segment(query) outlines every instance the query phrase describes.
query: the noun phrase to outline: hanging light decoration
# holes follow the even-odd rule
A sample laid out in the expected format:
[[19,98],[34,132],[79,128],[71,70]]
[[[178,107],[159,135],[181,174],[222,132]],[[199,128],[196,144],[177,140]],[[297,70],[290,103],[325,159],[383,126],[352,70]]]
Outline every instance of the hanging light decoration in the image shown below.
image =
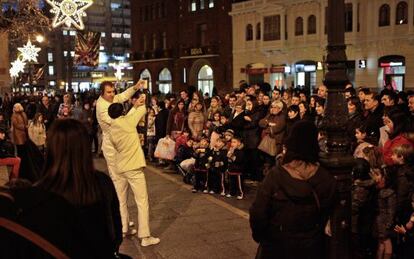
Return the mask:
[[39,53],[40,51],[42,49],[37,47],[31,43],[30,38],[27,43],[27,44],[20,48],[17,49],[21,52],[21,54],[24,62],[25,61],[29,61],[37,62],[38,51]]
[[50,4],[52,8],[51,12],[55,14],[52,25],[54,28],[58,27],[62,25],[66,25],[67,27],[71,27],[71,25],[80,30],[84,30],[84,25],[82,17],[86,16],[85,10],[90,7],[94,2],[91,0],[45,0]]

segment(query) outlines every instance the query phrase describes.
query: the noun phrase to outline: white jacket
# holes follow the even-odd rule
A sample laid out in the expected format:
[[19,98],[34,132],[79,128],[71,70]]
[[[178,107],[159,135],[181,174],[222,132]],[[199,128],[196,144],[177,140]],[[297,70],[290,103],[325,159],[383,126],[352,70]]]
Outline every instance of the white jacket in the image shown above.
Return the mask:
[[144,168],[146,165],[144,153],[141,146],[137,130],[137,126],[139,122],[146,114],[146,109],[145,104],[137,108],[134,107],[125,115],[113,120],[109,132],[109,137],[112,144],[116,151],[115,159],[116,169],[117,173],[121,173]]

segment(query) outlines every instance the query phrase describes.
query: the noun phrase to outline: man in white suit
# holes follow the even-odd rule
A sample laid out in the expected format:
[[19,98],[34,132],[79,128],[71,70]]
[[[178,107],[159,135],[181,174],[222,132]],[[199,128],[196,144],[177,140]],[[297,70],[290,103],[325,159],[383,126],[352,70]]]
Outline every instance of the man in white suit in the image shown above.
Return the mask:
[[[131,234],[135,234],[137,230],[133,229],[128,233],[128,228],[134,224],[129,222],[129,218],[126,201],[127,199],[127,192],[123,191],[124,182],[115,173],[116,168],[115,165],[115,158],[116,152],[109,138],[109,131],[113,121],[108,114],[108,108],[113,103],[122,103],[128,100],[139,90],[145,88],[145,81],[141,80],[131,87],[119,94],[115,95],[115,88],[112,82],[106,81],[101,83],[100,87],[101,95],[98,99],[96,105],[96,113],[98,122],[102,130],[102,149],[108,168],[109,174],[114,184],[120,203],[120,211],[122,222],[122,230],[124,235]],[[121,203],[121,201],[125,201],[125,203]]]
[[[146,98],[145,94],[141,94],[128,113],[124,116],[124,107],[118,103],[114,103],[109,106],[108,113],[113,120],[110,131],[110,139],[116,151],[115,159],[116,163],[116,168],[115,173],[120,180],[123,181],[122,192],[127,192],[129,184],[134,194],[135,199],[138,209],[138,237],[142,239],[141,246],[147,246],[157,244],[161,241],[159,238],[152,237],[150,233],[149,220],[149,209],[147,189],[145,175],[143,171],[146,165],[144,153],[142,149],[139,137],[136,128],[140,120],[145,116],[146,112],[145,102]],[[126,203],[126,200],[120,200],[120,203]]]

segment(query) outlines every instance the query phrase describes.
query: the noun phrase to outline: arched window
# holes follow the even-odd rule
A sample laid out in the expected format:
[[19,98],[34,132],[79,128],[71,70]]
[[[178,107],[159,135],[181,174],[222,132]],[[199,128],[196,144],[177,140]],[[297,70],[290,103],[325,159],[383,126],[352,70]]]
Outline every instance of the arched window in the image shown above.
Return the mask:
[[214,82],[213,71],[211,67],[207,65],[205,65],[199,70],[198,75],[198,90],[202,92],[203,94],[208,93],[210,97],[211,96],[213,91],[214,86]]
[[403,1],[402,1],[398,3],[396,9],[396,25],[405,24],[409,23],[408,22],[408,6],[407,2]]
[[166,68],[164,68],[159,74],[159,92],[163,93],[164,94],[171,93],[172,91],[172,78],[170,70]]
[[380,27],[385,26],[389,26],[390,24],[390,6],[388,4],[384,4],[380,7],[379,12],[379,25]]
[[295,35],[298,36],[303,35],[303,19],[302,17],[298,17],[297,19],[296,17],[295,24]]
[[151,93],[152,91],[152,83],[151,74],[149,70],[148,69],[144,69],[141,73],[140,75],[140,79],[148,80],[148,89]]
[[308,30],[307,28],[308,32],[306,33],[311,34],[316,34],[316,16],[314,15],[310,15],[308,18]]
[[256,40],[260,40],[261,38],[261,23],[257,23],[256,28]]
[[190,8],[190,12],[194,12],[197,11],[197,5],[196,0],[191,0],[189,10]]
[[250,41],[253,40],[253,26],[250,24],[249,23],[246,27],[246,41]]

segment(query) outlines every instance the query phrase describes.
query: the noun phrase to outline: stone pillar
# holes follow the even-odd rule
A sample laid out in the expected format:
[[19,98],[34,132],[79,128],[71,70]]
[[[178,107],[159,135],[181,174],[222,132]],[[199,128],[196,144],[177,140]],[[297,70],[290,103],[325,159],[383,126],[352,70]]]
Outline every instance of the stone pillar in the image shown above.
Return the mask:
[[11,80],[11,79],[9,75],[10,64],[9,57],[8,38],[6,33],[0,32],[0,93],[1,97],[5,92],[11,92],[11,86],[10,88]]

